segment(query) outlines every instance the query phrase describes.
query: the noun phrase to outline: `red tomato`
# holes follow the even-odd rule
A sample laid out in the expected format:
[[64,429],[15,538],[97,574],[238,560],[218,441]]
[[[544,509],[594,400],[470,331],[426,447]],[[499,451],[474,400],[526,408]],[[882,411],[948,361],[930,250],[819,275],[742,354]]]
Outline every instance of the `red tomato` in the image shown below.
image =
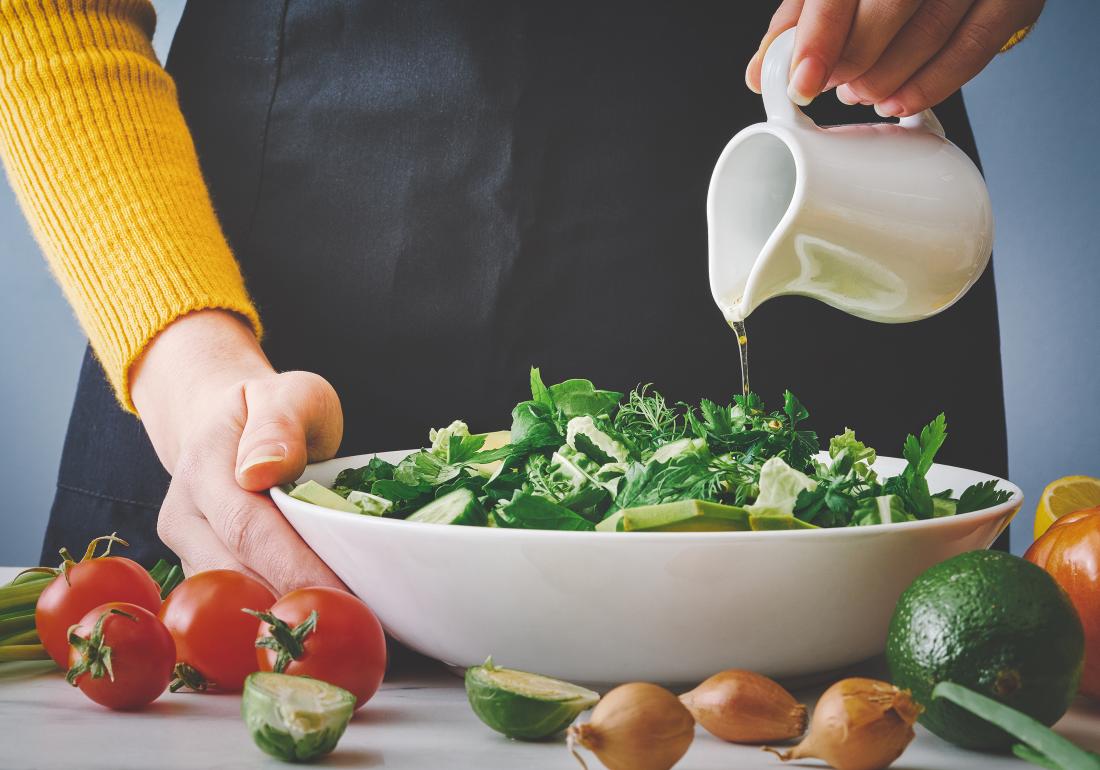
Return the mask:
[[220,569],[195,574],[176,587],[164,602],[159,615],[175,641],[177,661],[196,671],[199,681],[193,682],[184,677],[182,684],[226,692],[241,691],[246,676],[258,669],[255,646],[256,619],[242,611],[245,607],[266,612],[277,600],[269,589],[253,578],[236,571]]
[[1100,701],[1100,506],[1060,516],[1052,525],[1025,553],[1025,558],[1047,570],[1067,593],[1079,614],[1084,628],[1086,648],[1085,665],[1080,687],[1082,693]]
[[[157,617],[143,607],[123,602],[110,602],[92,609],[80,621],[74,633],[84,641],[72,644],[70,651],[68,680],[92,700],[111,709],[126,710],[141,708],[157,699],[170,682],[175,662],[175,648],[171,635]],[[108,653],[110,666],[105,665]]]
[[156,614],[160,610],[161,603],[159,586],[139,564],[127,558],[111,556],[90,559],[72,564],[67,574],[60,574],[47,586],[38,599],[35,612],[35,625],[42,643],[59,668],[67,668],[69,658],[68,629],[92,609],[107,602],[129,602]]
[[[377,690],[382,680],[386,664],[385,638],[381,625],[367,605],[349,593],[326,587],[314,587],[295,590],[285,595],[272,606],[269,614],[261,620],[257,640],[265,640],[277,648],[257,647],[257,657],[261,670],[308,676],[342,687],[357,696],[356,709],[367,702]],[[317,613],[315,626],[308,622],[313,611]],[[281,621],[274,630],[269,622],[274,619]]]

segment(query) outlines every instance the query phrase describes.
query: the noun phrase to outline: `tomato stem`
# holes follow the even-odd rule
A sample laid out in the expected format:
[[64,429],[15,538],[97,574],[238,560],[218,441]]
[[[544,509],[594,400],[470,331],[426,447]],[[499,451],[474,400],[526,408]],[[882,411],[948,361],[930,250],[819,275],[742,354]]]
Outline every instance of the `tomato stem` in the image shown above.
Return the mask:
[[200,692],[207,690],[210,684],[200,672],[185,662],[178,662],[173,671],[173,678],[169,686],[170,692],[176,692],[184,687],[186,687],[193,691]]
[[76,634],[79,624],[75,624],[69,628],[67,633],[69,644],[80,653],[81,660],[69,669],[66,675],[67,682],[75,687],[77,678],[86,673],[90,673],[93,679],[101,678],[105,675],[114,681],[111,657],[112,649],[103,642],[103,626],[109,615],[118,615],[137,623],[137,617],[118,608],[111,608],[100,615],[87,639]]
[[242,609],[247,613],[256,617],[269,625],[269,634],[256,640],[255,646],[271,649],[276,652],[276,661],[272,670],[277,673],[284,673],[291,660],[298,660],[304,655],[304,640],[317,626],[318,612],[314,609],[304,621],[293,628],[270,612],[261,612],[249,609]]
[[[99,558],[109,557],[112,545],[116,542],[124,546],[129,546],[128,542],[118,537],[116,531],[108,535],[97,537],[90,541],[80,562],[88,561]],[[64,577],[67,584],[70,584],[69,577],[69,570],[77,563],[65,546],[59,549],[62,560],[59,570]],[[100,542],[107,542],[104,553],[98,557],[94,554]]]

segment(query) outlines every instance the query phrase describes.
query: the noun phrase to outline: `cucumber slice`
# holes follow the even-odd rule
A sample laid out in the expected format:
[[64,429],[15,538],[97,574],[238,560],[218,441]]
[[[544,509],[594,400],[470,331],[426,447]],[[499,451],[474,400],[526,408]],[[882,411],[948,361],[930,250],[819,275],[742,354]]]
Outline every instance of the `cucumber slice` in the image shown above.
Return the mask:
[[628,531],[692,532],[724,531],[743,531],[749,529],[749,513],[742,508],[699,500],[687,500],[628,509],[623,512],[623,530]]
[[405,520],[412,522],[480,526],[486,525],[486,513],[470,489],[460,488],[444,495],[424,506]]
[[355,710],[355,695],[341,688],[312,678],[267,672],[254,672],[245,681],[241,704],[242,716],[257,746],[266,753],[285,761],[307,761],[331,752],[335,748]]
[[361,513],[360,509],[335,492],[312,480],[311,480],[297,486],[288,494],[293,498],[306,502],[328,508],[351,513]]
[[466,692],[473,712],[489,727],[509,737],[525,740],[538,740],[558,733],[574,721],[579,714],[595,705],[599,699],[598,693],[567,682],[531,673],[496,667],[490,657],[484,665],[467,668],[465,679]]

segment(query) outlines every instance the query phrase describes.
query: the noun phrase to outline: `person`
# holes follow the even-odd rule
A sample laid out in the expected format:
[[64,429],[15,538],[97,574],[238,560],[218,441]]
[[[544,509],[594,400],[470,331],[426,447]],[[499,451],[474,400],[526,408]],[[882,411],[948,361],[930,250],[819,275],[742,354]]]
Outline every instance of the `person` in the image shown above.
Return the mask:
[[[5,0],[0,6],[0,154],[23,209],[91,344],[82,367],[41,559],[113,530],[131,540],[130,554],[146,562],[173,551],[188,572],[223,567],[253,572],[280,592],[302,585],[342,585],[273,507],[263,490],[296,479],[307,462],[353,453],[420,446],[428,429],[462,416],[477,430],[502,429],[534,363],[551,379],[579,375],[616,390],[651,381],[671,399],[726,398],[739,388],[735,341],[708,295],[704,196],[718,152],[737,130],[763,117],[758,90],[762,53],[779,32],[798,25],[789,95],[821,123],[842,123],[911,115],[934,105],[950,139],[978,160],[959,88],[1037,21],[1042,0],[786,0],[779,5],[709,0],[689,3],[502,0],[246,0],[187,4],[163,70],[150,46],[156,16],[147,0]],[[756,390],[772,402],[787,387],[800,395],[823,436],[848,424],[884,453],[943,409],[952,429],[942,460],[1005,476],[1005,433],[994,287],[989,271],[962,301],[936,318],[916,324],[876,325],[794,296],[767,303],[749,319]]]

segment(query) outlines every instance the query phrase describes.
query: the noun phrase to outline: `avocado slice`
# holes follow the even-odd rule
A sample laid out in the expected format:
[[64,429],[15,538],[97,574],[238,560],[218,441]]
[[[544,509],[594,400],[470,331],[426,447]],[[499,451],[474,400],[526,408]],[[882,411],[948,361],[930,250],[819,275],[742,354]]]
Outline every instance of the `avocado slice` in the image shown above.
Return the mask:
[[293,498],[309,503],[332,509],[353,513],[362,513],[359,507],[347,501],[344,497],[312,480],[298,485],[288,494]]
[[818,529],[819,527],[790,515],[750,515],[749,520],[750,526],[753,531],[765,531],[811,529]]
[[691,532],[722,531],[744,531],[749,529],[749,513],[742,508],[699,500],[686,500],[623,510],[623,530],[628,531]]
[[595,527],[596,531],[605,532],[613,532],[622,531],[624,512],[620,510],[612,514],[601,521]]

